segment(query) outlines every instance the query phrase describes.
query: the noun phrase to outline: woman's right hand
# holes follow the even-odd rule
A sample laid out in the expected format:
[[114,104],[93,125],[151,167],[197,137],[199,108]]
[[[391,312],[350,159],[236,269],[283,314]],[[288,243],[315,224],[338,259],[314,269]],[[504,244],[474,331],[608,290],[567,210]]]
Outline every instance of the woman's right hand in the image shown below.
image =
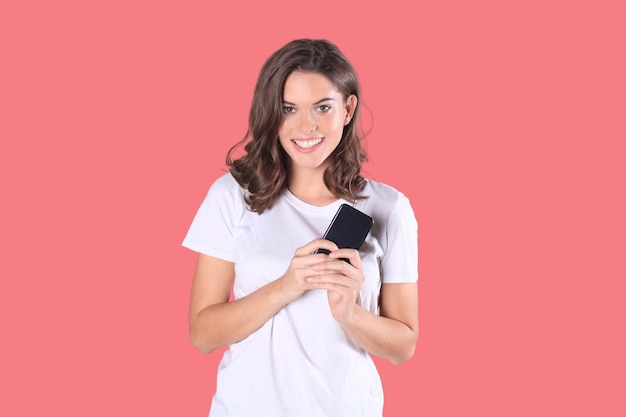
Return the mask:
[[189,315],[190,325],[190,336],[194,345],[203,353],[208,353],[216,349],[242,340],[257,330],[274,315],[287,304],[297,299],[314,286],[306,278],[326,273],[315,271],[314,266],[330,258],[328,254],[313,254],[317,249],[322,248],[331,251],[338,249],[333,242],[322,239],[316,239],[297,249],[284,275],[239,299],[228,302],[235,277],[234,263],[203,254],[199,255],[194,277]]
[[286,303],[292,302],[299,298],[308,290],[314,288],[312,284],[306,280],[309,277],[321,274],[313,268],[321,262],[329,259],[329,255],[322,253],[313,253],[319,249],[326,249],[329,251],[339,250],[337,246],[334,242],[320,238],[318,238],[297,249],[285,273],[279,278],[281,285],[281,292],[286,298]]

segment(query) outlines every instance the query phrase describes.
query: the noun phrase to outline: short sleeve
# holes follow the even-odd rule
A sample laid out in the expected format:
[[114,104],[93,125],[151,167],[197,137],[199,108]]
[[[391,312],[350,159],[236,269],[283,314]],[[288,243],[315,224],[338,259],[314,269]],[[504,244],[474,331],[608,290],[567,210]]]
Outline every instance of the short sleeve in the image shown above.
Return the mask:
[[401,194],[398,199],[388,218],[385,232],[387,244],[385,250],[385,254],[381,259],[382,283],[398,283],[417,282],[418,278],[418,225],[413,210],[407,197]]
[[197,252],[216,257],[227,261],[234,262],[234,233],[237,223],[246,211],[246,207],[244,199],[244,191],[237,183],[230,173],[219,178],[213,183],[199,208],[183,241],[182,246]]

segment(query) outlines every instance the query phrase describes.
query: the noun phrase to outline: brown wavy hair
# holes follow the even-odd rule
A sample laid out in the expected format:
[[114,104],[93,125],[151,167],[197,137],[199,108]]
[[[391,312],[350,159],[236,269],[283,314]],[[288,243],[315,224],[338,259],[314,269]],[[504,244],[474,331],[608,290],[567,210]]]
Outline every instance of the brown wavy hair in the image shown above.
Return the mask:
[[[365,187],[365,179],[360,175],[362,163],[367,160],[367,155],[361,144],[361,137],[357,130],[361,90],[356,71],[337,46],[326,40],[299,39],[290,42],[271,55],[262,67],[255,88],[249,118],[249,125],[245,137],[227,152],[226,162],[234,178],[248,192],[245,198],[250,210],[260,214],[272,206],[274,199],[288,186],[288,167],[289,157],[278,140],[278,132],[283,116],[283,92],[285,81],[293,71],[318,73],[327,77],[345,100],[351,95],[357,96],[357,105],[350,121],[344,128],[340,143],[329,157],[331,163],[324,173],[324,182],[334,196],[353,202],[364,197],[357,195]],[[233,161],[233,154],[248,138],[252,139],[243,147],[247,154]]]

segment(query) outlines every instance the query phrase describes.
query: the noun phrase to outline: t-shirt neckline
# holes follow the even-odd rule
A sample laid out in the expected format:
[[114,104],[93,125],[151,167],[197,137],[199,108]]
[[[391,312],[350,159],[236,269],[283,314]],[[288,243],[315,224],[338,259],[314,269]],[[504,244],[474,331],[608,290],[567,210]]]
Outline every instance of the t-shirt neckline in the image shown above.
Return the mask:
[[330,214],[334,214],[338,209],[341,204],[348,203],[345,199],[340,198],[333,202],[327,205],[323,206],[318,206],[307,203],[297,197],[287,188],[285,191],[285,197],[288,202],[300,210],[304,211],[310,214],[316,215],[320,215],[325,216]]

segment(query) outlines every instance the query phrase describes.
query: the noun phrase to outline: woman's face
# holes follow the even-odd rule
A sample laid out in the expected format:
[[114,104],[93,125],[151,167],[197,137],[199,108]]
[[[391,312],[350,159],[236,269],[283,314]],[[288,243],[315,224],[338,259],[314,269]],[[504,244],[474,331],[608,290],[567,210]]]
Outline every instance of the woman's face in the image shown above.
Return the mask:
[[342,137],[344,126],[349,123],[353,115],[358,99],[353,95],[344,100],[341,93],[336,90],[332,82],[322,74],[294,71],[286,78],[283,94],[283,110],[282,121],[278,131],[280,143],[290,158],[290,170],[318,170],[322,172],[328,164],[327,159],[338,145]]

